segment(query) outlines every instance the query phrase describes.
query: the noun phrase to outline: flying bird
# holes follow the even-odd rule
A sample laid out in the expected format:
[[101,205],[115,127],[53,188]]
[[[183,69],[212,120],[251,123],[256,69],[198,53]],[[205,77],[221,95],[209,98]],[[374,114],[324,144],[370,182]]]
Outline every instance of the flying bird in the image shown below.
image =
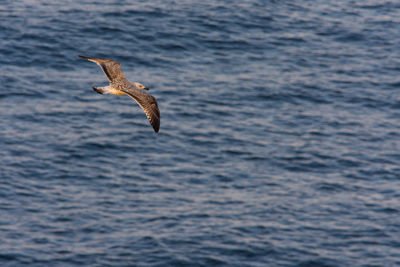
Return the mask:
[[144,111],[151,125],[156,133],[158,133],[160,126],[160,113],[157,102],[155,98],[149,94],[146,93],[142,90],[148,90],[150,89],[141,84],[137,82],[131,82],[126,79],[122,71],[121,65],[119,62],[112,60],[87,57],[83,56],[79,56],[79,57],[90,61],[95,63],[101,67],[107,78],[110,84],[104,87],[93,87],[93,90],[100,94],[128,95],[134,99]]

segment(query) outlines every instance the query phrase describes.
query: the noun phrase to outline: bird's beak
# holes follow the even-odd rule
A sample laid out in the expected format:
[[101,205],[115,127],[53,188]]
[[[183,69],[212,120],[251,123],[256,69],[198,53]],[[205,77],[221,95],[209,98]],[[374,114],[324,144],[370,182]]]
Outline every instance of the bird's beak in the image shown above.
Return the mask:
[[149,90],[149,88],[147,87],[142,88],[145,90]]

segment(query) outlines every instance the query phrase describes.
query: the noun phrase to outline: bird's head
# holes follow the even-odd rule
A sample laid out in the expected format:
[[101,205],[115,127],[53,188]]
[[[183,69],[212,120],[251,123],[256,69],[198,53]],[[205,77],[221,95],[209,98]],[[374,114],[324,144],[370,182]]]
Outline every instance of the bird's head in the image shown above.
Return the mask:
[[136,82],[134,83],[136,87],[137,88],[141,90],[149,90],[149,88],[141,84],[141,83]]

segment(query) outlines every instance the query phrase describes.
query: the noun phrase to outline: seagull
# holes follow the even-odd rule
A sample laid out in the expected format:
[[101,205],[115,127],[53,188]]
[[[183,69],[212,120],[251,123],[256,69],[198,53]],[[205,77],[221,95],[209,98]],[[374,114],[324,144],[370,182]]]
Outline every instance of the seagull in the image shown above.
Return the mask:
[[137,82],[133,82],[133,83],[126,79],[122,71],[121,64],[116,61],[107,59],[93,58],[79,55],[80,58],[88,60],[95,63],[101,67],[108,80],[110,84],[104,87],[93,87],[93,90],[100,94],[128,95],[135,100],[144,111],[151,125],[156,133],[158,133],[160,126],[160,113],[157,102],[155,98],[149,94],[146,93],[142,90],[148,90],[150,89],[141,84]]

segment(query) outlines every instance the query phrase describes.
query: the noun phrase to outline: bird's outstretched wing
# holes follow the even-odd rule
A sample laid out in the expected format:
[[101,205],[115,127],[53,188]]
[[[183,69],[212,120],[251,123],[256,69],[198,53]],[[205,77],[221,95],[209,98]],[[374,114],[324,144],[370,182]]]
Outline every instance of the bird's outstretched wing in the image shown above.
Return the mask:
[[118,62],[113,60],[105,59],[94,58],[82,56],[79,56],[79,57],[93,62],[100,66],[108,79],[110,83],[111,83],[117,80],[121,80],[126,79],[122,71],[121,64]]
[[147,117],[155,132],[158,133],[160,126],[160,113],[156,99],[152,96],[140,90],[133,88],[126,88],[122,89],[119,89],[134,99],[144,111]]

